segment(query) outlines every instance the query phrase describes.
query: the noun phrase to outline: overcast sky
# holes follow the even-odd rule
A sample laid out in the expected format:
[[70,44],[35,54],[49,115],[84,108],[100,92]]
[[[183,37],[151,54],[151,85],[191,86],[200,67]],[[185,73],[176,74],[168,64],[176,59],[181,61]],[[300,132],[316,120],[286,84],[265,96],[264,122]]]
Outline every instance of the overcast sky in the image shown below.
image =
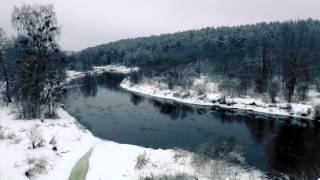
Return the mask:
[[305,19],[310,17],[316,19],[320,19],[320,0],[0,0],[0,27],[4,28],[10,36],[14,34],[10,21],[12,10],[14,6],[20,6],[24,3],[54,3],[58,21],[62,28],[62,33],[59,39],[61,47],[65,50],[79,50],[84,48],[125,38],[153,35],[157,35],[163,33],[173,32],[212,26],[233,25],[253,23],[263,21],[273,21],[277,20],[281,21],[291,19]]

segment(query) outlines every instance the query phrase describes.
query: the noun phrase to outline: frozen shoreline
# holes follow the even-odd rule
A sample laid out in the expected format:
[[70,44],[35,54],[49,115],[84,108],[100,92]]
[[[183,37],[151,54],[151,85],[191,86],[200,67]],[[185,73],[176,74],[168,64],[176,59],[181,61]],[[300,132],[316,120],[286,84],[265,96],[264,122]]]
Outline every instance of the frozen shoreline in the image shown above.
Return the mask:
[[[80,158],[92,148],[92,153],[89,159],[89,168],[86,180],[94,180],[102,178],[121,179],[138,179],[141,177],[167,175],[185,174],[189,176],[195,176],[201,179],[210,179],[210,172],[208,169],[216,168],[222,172],[222,178],[235,177],[242,179],[247,179],[252,176],[255,179],[265,179],[265,175],[261,171],[250,168],[249,169],[240,165],[232,164],[219,160],[212,160],[200,162],[195,166],[193,161],[194,155],[193,153],[180,150],[166,150],[145,148],[133,145],[121,144],[109,141],[102,140],[94,136],[87,130],[82,127],[75,119],[62,109],[58,109],[59,119],[29,120],[16,120],[13,107],[1,107],[0,112],[0,122],[3,132],[4,138],[0,140],[0,151],[1,161],[7,163],[0,163],[0,174],[1,179],[27,180],[26,172],[35,165],[29,159],[46,159],[46,165],[44,169],[41,169],[32,176],[33,179],[57,180],[55,179],[67,180],[73,167]],[[31,143],[28,134],[34,126],[41,132],[44,142],[43,146],[33,149],[31,147]],[[147,161],[141,168],[136,168],[137,161],[137,157],[145,152]],[[52,137],[55,137],[56,145],[50,144]],[[57,150],[52,150],[55,145]]]
[[250,114],[254,114],[282,118],[286,118],[290,117],[310,120],[314,120],[314,110],[313,106],[307,104],[289,103],[279,103],[275,104],[265,103],[262,100],[250,98],[237,98],[225,97],[225,102],[221,102],[222,94],[218,93],[211,93],[203,95],[198,95],[190,89],[189,91],[175,90],[176,89],[171,90],[164,88],[160,88],[155,86],[151,84],[144,83],[140,84],[132,84],[127,78],[119,85],[123,88],[129,91],[136,93],[158,98],[171,100],[182,103],[194,105],[208,106],[213,107],[218,107],[228,109],[243,111]]
[[[79,124],[78,121],[61,108],[57,110],[58,119],[41,119],[29,120],[17,119],[17,110],[12,106],[6,106],[2,105],[0,108],[0,155],[1,161],[6,163],[0,163],[0,179],[29,180],[25,172],[32,172],[31,179],[48,180],[54,180],[59,179],[64,180],[68,179],[72,170],[80,158],[90,150],[92,150],[92,154],[89,158],[89,165],[88,172],[86,176],[86,180],[109,179],[125,179],[136,180],[147,177],[156,176],[184,176],[190,178],[196,177],[200,180],[214,179],[218,178],[225,179],[267,179],[264,173],[254,168],[250,168],[246,165],[240,164],[234,164],[221,160],[203,160],[193,153],[181,150],[173,149],[166,150],[146,148],[133,145],[122,144],[97,138],[90,132]],[[31,140],[30,132],[38,131],[43,142],[43,146],[33,149]],[[70,73],[66,83],[78,78],[85,76],[84,72]],[[145,155],[143,163],[137,168],[138,157]],[[240,154],[239,156],[240,161],[244,160]],[[213,169],[218,175],[212,174]]]

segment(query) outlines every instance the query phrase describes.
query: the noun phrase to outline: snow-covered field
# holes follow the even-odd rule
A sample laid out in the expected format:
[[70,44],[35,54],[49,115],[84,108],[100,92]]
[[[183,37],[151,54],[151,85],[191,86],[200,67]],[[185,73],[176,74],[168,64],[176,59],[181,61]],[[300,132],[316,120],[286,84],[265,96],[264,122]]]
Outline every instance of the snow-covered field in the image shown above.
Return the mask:
[[[261,171],[245,168],[239,165],[230,164],[221,160],[199,161],[194,161],[195,154],[179,150],[170,150],[152,149],[131,145],[120,144],[113,142],[101,140],[93,136],[90,132],[79,125],[77,121],[62,109],[58,110],[59,119],[27,120],[22,120],[16,119],[16,113],[13,107],[0,106],[0,156],[1,160],[0,165],[0,180],[27,180],[26,172],[33,179],[42,179],[63,180],[68,178],[73,167],[79,159],[92,148],[92,153],[89,159],[89,169],[86,179],[92,180],[107,179],[139,179],[146,177],[168,175],[177,175],[187,177],[197,177],[200,179],[211,179],[214,177],[219,177],[223,179],[229,178],[250,179],[262,179],[265,177]],[[40,140],[41,144],[38,148],[33,148],[31,139]]]
[[[251,113],[255,113],[264,115],[269,116],[288,117],[296,117],[308,119],[313,119],[314,113],[314,107],[320,103],[320,93],[314,92],[308,93],[310,94],[309,101],[305,102],[290,103],[285,103],[284,101],[274,104],[266,102],[259,98],[253,98],[249,96],[245,97],[235,97],[225,96],[217,90],[217,85],[212,82],[205,82],[204,78],[200,79],[195,80],[192,88],[188,89],[184,89],[180,87],[174,87],[173,89],[169,89],[167,85],[163,83],[158,82],[155,80],[146,80],[141,83],[135,84],[131,83],[127,78],[121,83],[121,87],[130,91],[159,98],[168,99],[188,104],[191,104],[207,106],[216,106],[229,109],[237,109]],[[203,93],[199,93],[199,91],[206,91]],[[199,90],[200,87],[203,90]]]

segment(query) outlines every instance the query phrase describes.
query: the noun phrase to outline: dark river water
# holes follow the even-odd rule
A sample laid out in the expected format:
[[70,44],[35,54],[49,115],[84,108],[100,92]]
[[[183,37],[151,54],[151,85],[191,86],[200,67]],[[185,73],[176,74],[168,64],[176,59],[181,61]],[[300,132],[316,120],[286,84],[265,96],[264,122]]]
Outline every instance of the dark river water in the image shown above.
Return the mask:
[[290,121],[255,117],[228,111],[205,107],[185,105],[168,101],[137,95],[122,89],[119,85],[124,76],[106,73],[100,76],[81,79],[74,83],[75,87],[68,90],[65,102],[67,111],[94,134],[101,138],[121,143],[137,145],[146,147],[167,149],[168,148],[179,148],[195,152],[200,152],[204,149],[215,149],[216,154],[220,154],[219,158],[223,158],[225,150],[237,151],[245,160],[247,165],[252,166],[265,172],[271,177],[278,176],[283,173],[288,175],[293,179],[299,179],[303,177],[314,179],[320,176],[320,124],[313,122],[306,122],[302,125],[294,124]]

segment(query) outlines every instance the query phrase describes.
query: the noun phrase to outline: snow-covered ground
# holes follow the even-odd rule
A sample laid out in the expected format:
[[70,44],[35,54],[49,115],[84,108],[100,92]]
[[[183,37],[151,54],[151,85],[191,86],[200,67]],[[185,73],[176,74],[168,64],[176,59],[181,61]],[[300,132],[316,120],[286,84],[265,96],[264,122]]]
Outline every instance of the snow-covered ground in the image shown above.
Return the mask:
[[[60,108],[57,112],[59,118],[55,119],[51,119],[21,120],[17,119],[17,113],[14,107],[1,105],[0,110],[0,180],[28,180],[27,174],[31,179],[58,180],[67,180],[75,166],[78,160],[91,150],[93,150],[89,159],[89,165],[87,177],[88,180],[110,179],[143,179],[147,177],[181,177],[185,179],[194,179],[195,176],[199,179],[265,179],[265,175],[260,171],[237,164],[233,164],[220,160],[204,160],[197,155],[193,153],[180,150],[174,150],[170,149],[166,150],[146,148],[132,145],[120,144],[114,142],[102,140],[92,135],[89,131],[85,129],[71,116],[67,112]],[[66,83],[72,80],[83,77],[87,72],[83,72],[67,71],[68,78]],[[33,147],[31,138],[40,143],[40,147],[34,148]],[[98,69],[95,73],[103,72]],[[116,72],[124,72],[120,70]]]
[[[204,160],[201,156],[187,151],[170,149],[166,150],[146,148],[132,145],[120,144],[114,142],[102,140],[94,136],[87,130],[82,127],[77,121],[61,108],[57,112],[59,118],[55,119],[20,120],[16,118],[17,113],[14,106],[0,106],[0,179],[11,180],[20,180],[28,179],[26,175],[30,176],[33,179],[50,179],[54,180],[59,179],[63,180],[68,179],[72,170],[79,159],[89,151],[93,150],[89,159],[89,167],[86,179],[92,180],[105,179],[142,179],[146,177],[181,177],[185,179],[194,179],[194,177],[201,179],[265,179],[265,175],[260,171],[238,164],[232,164],[222,160]],[[182,102],[203,105],[217,105],[230,108],[239,108],[261,112],[288,115],[300,116],[297,112],[304,112],[311,108],[311,105],[295,104],[291,104],[294,113],[290,114],[287,109],[286,104],[279,104],[275,107],[269,107],[269,105],[255,99],[233,98],[226,98],[227,104],[212,103],[222,97],[220,93],[210,93],[205,95],[196,95],[196,90],[191,89],[187,92],[180,89],[170,90],[161,84],[155,85],[146,84],[132,85],[128,80],[122,82],[121,86],[129,90],[140,93],[158,97],[171,99]],[[85,72],[72,72],[68,71],[69,77],[68,81],[85,76]],[[38,148],[33,148],[31,138],[40,143]],[[97,69],[97,73],[102,72]]]
[[94,66],[92,67],[94,71],[98,71],[101,72],[99,71],[108,72],[115,72],[119,73],[128,74],[132,72],[136,72],[140,70],[139,69],[138,67],[129,67],[121,65],[108,65],[104,66]]
[[[75,162],[94,145],[102,141],[92,136],[90,132],[80,127],[76,120],[67,113],[61,109],[58,110],[59,119],[49,120],[16,120],[16,113],[13,107],[0,106],[0,160],[0,179],[9,180],[21,180],[28,179],[25,173],[29,170],[30,176],[36,179],[50,179],[54,180],[61,179],[68,179],[69,174]],[[32,148],[31,137],[37,140],[43,139],[43,144],[39,147],[34,149]]]
[[[245,97],[238,97],[224,96],[223,93],[219,92],[217,88],[217,84],[213,82],[206,82],[205,77],[198,79],[194,80],[193,87],[188,89],[184,89],[180,87],[174,87],[173,89],[169,89],[167,85],[156,80],[145,80],[141,83],[135,84],[131,83],[127,78],[121,83],[121,87],[130,91],[159,98],[168,99],[184,103],[191,104],[207,106],[216,106],[229,109],[237,109],[251,113],[255,113],[264,115],[269,116],[288,117],[288,116],[309,119],[313,119],[314,113],[314,107],[320,103],[320,93],[315,92],[313,91],[309,93],[309,101],[303,102],[292,103],[288,104],[283,101],[275,104],[269,103],[264,100],[260,98],[254,98],[249,96]],[[203,93],[199,93],[200,91],[204,91]]]
[[[167,150],[143,148],[138,146],[119,144],[112,142],[107,142],[96,146],[92,153],[90,160],[90,164],[92,164],[87,175],[87,179],[92,180],[104,179],[106,176],[109,179],[123,179],[138,180],[142,178],[151,177],[182,176],[181,180],[188,179],[204,179],[208,180],[215,179],[241,179],[245,180],[266,179],[262,172],[252,169],[247,169],[239,165],[231,164],[227,162],[219,160],[205,160],[192,153],[185,151],[176,149],[174,150]],[[140,156],[140,161],[136,160]]]
[[[230,164],[221,160],[199,161],[194,161],[195,154],[179,150],[170,150],[152,149],[106,141],[94,137],[90,132],[79,125],[77,121],[61,108],[58,112],[59,119],[27,120],[22,120],[16,119],[16,113],[13,107],[0,106],[0,160],[0,179],[11,180],[27,180],[26,172],[28,172],[32,179],[58,180],[67,180],[73,167],[80,158],[87,152],[92,149],[92,153],[89,159],[89,168],[87,176],[87,180],[112,179],[139,179],[145,177],[167,175],[183,175],[187,177],[197,177],[200,179],[211,179],[216,176],[223,179],[236,177],[240,179],[262,179],[265,177],[263,173],[257,170],[245,168],[239,165]],[[31,138],[38,134],[37,138],[43,140],[40,147],[32,148]]]
[[106,65],[104,66],[94,66],[93,65],[92,70],[79,72],[81,71],[67,70],[66,73],[66,81],[68,82],[72,80],[78,79],[84,77],[86,74],[97,75],[101,74],[105,72],[111,72],[124,74],[128,74],[132,72],[136,72],[140,70],[139,69],[138,67],[129,67],[121,65]]

